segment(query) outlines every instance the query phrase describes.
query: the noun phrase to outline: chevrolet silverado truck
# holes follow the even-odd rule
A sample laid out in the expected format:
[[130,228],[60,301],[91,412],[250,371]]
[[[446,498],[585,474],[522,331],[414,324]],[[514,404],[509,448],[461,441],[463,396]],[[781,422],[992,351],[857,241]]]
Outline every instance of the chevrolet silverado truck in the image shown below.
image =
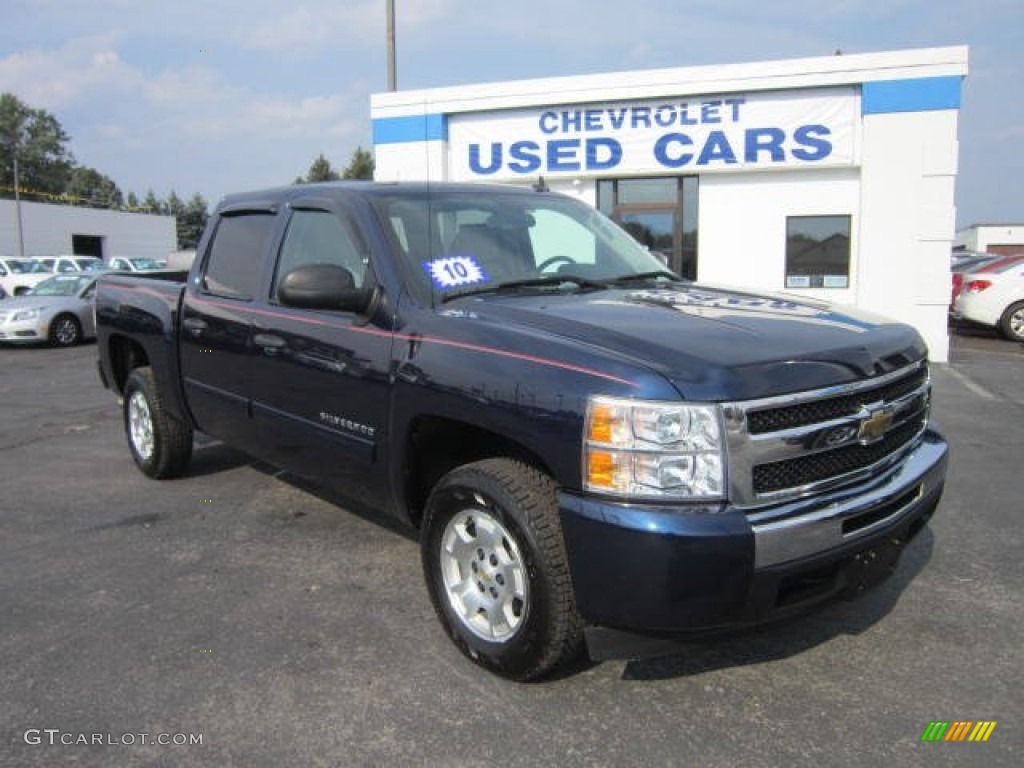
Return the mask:
[[418,528],[426,586],[442,626],[465,655],[498,675],[525,681],[548,673],[586,648],[594,660],[652,655],[681,638],[774,620],[837,596],[857,594],[895,569],[901,549],[926,524],[940,500],[947,466],[947,444],[930,422],[930,383],[926,346],[913,328],[850,309],[781,294],[766,296],[683,281],[602,214],[578,200],[544,191],[488,185],[353,183],[294,186],[226,197],[213,213],[190,272],[102,276],[96,303],[100,379],[121,397],[128,446],[138,468],[152,478],[172,478],[186,471],[198,431]]

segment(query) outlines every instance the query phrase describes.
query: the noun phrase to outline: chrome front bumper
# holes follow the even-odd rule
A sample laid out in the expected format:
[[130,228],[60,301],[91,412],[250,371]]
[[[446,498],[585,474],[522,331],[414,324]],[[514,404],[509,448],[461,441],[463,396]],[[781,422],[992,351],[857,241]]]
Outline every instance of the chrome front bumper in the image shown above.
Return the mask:
[[748,515],[754,534],[755,547],[754,568],[760,569],[824,553],[856,542],[890,526],[896,526],[913,515],[941,491],[946,473],[948,446],[939,433],[929,427],[919,442],[899,464],[871,480],[830,493],[799,500]]

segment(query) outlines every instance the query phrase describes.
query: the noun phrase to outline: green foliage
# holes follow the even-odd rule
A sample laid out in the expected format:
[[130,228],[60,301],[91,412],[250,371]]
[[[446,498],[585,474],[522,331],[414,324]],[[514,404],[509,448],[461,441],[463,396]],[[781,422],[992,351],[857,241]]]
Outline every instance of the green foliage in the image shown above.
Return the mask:
[[119,208],[123,206],[124,202],[121,191],[111,179],[92,168],[81,166],[75,166],[71,171],[68,183],[64,191],[72,205],[101,208]]
[[75,160],[67,148],[69,138],[55,117],[44,110],[31,108],[11,93],[2,93],[0,97],[0,197],[14,198],[14,161],[16,153],[18,168],[18,185],[24,199],[48,200],[65,192]]
[[164,205],[155,195],[152,189],[148,189],[145,197],[141,205],[141,207],[145,212],[157,214],[161,214],[165,213]]
[[312,163],[306,175],[305,182],[310,183],[330,181],[338,181],[340,177],[336,170],[332,167],[330,162],[322,152]]
[[360,146],[354,150],[349,163],[342,175],[342,179],[368,180],[372,180],[374,176],[375,164],[372,154]]
[[199,193],[195,193],[184,205],[181,212],[177,217],[178,250],[190,250],[195,249],[208,220],[209,216],[206,202]]

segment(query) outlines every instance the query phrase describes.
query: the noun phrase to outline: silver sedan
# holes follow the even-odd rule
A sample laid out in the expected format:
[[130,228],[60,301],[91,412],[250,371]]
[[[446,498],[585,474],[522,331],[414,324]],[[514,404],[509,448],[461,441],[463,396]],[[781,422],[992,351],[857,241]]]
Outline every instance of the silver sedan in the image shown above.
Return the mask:
[[95,338],[94,301],[97,278],[95,274],[78,273],[55,276],[37,284],[28,294],[3,300],[0,304],[0,343],[31,343],[46,341],[55,346],[72,346],[87,338]]

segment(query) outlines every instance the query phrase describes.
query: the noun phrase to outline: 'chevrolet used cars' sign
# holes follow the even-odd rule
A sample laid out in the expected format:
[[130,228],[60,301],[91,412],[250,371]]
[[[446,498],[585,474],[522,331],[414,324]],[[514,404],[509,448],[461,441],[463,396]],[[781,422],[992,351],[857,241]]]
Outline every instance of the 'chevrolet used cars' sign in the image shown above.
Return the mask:
[[848,166],[855,163],[858,92],[853,86],[778,93],[737,94],[683,99],[557,106],[450,116],[448,130],[452,180],[495,180],[538,175],[551,176],[583,174],[701,173],[763,167]]

